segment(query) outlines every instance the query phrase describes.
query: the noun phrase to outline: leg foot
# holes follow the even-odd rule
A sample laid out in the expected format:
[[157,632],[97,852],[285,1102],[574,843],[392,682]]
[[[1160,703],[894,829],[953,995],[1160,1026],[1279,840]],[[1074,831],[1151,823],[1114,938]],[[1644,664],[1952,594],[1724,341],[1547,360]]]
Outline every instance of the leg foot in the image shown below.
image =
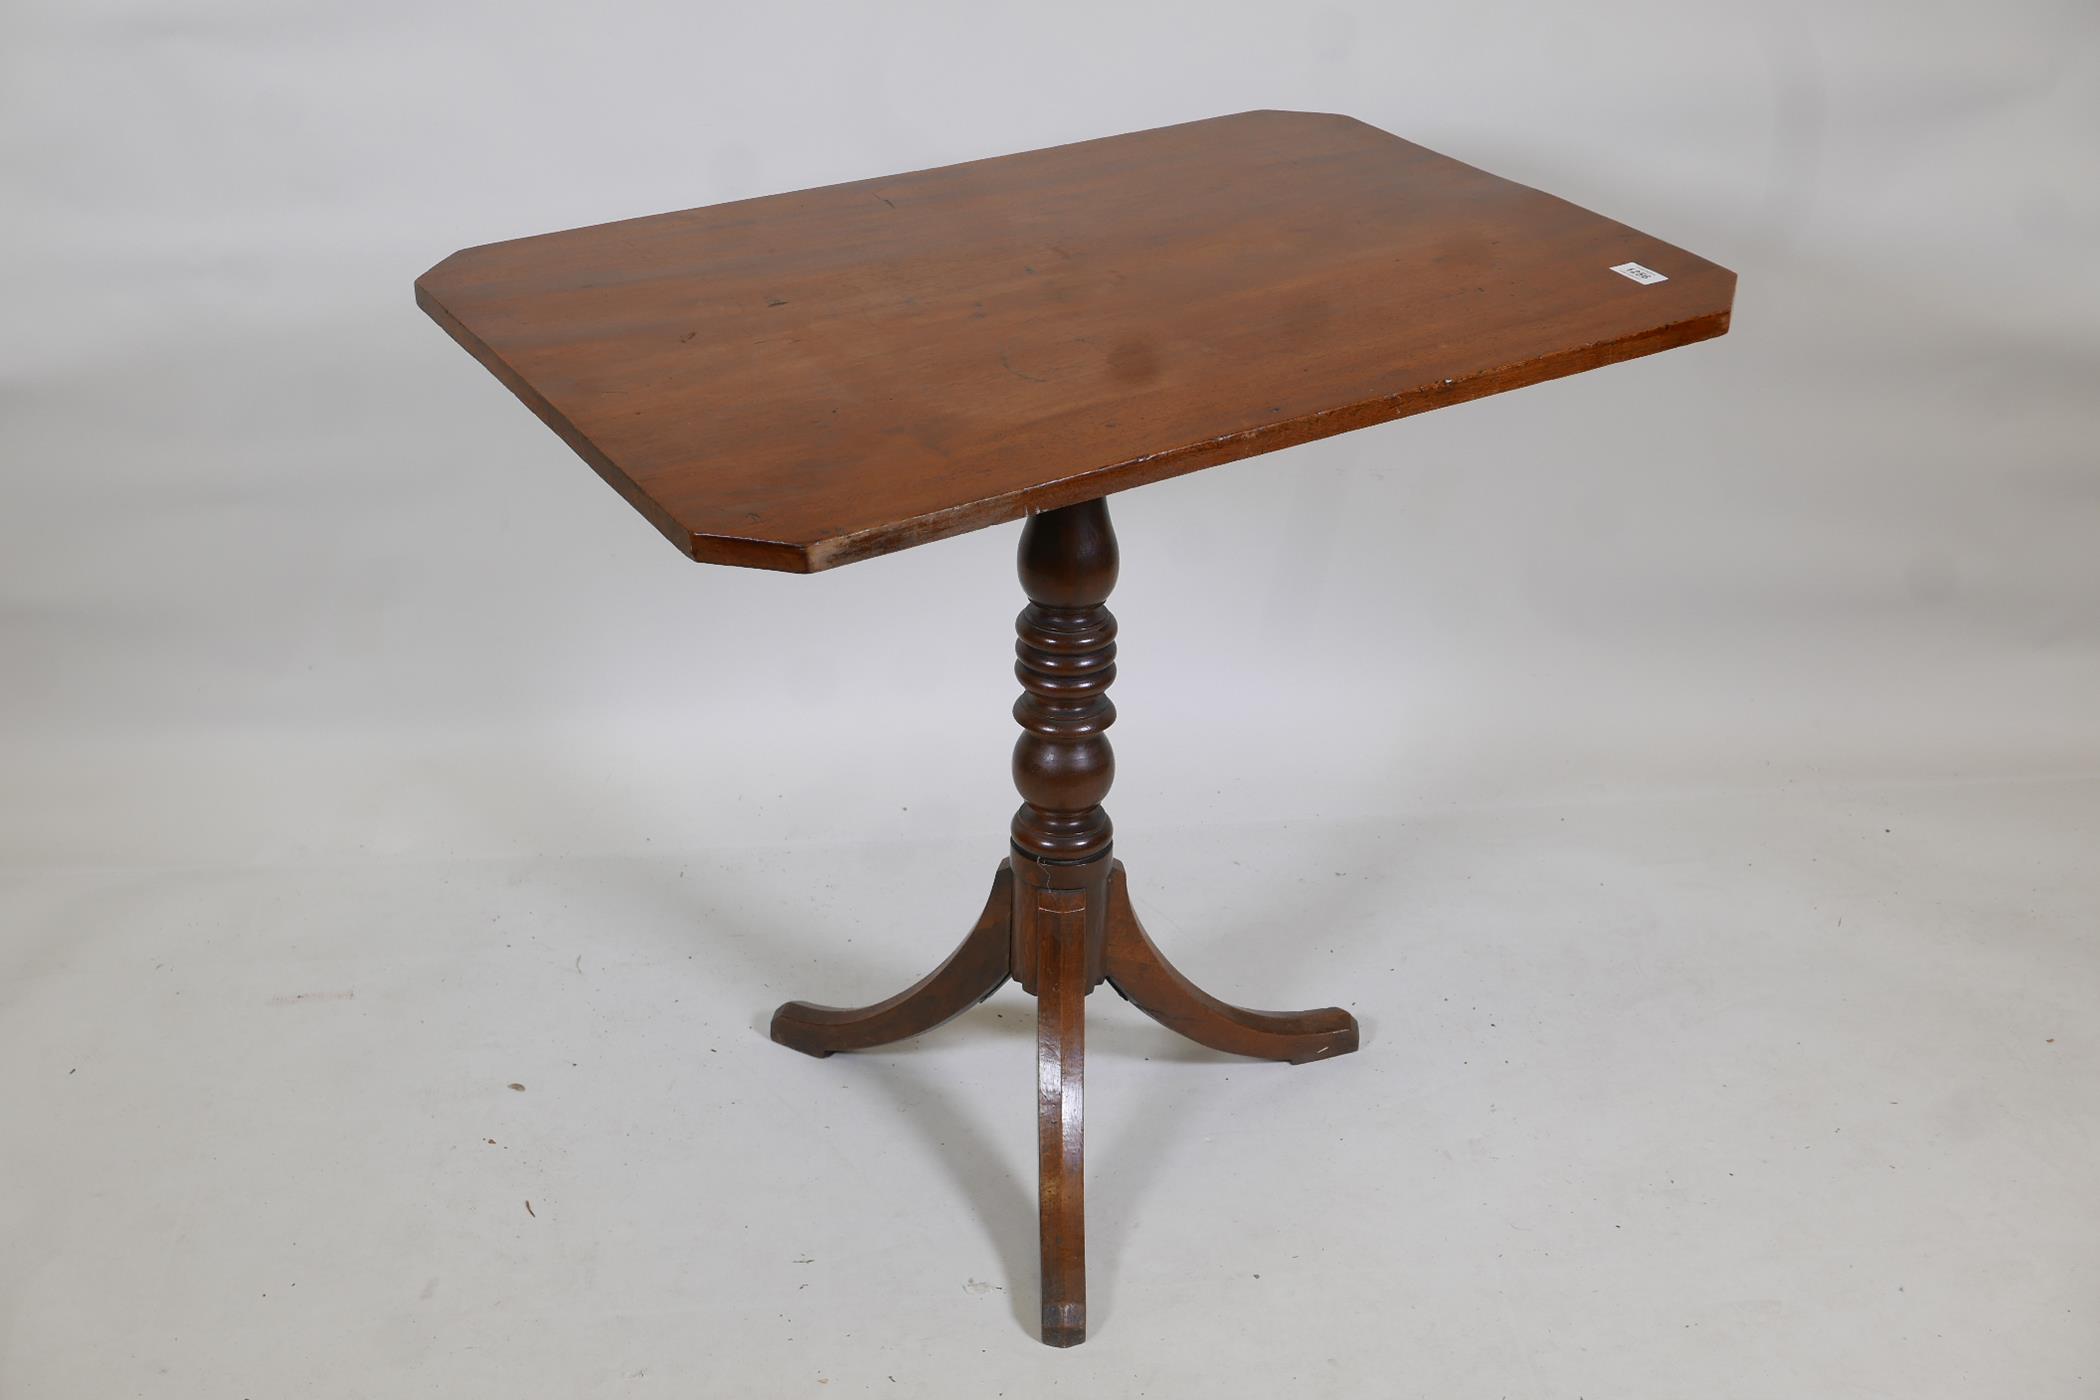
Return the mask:
[[884,1001],[861,1008],[840,1008],[793,1001],[780,1005],[771,1020],[770,1036],[776,1043],[820,1058],[842,1050],[863,1049],[903,1039],[928,1031],[984,1000],[1007,980],[1011,970],[1012,862],[1001,864],[984,911],[974,928],[944,963],[914,986]]
[[1359,1033],[1354,1016],[1340,1008],[1284,1013],[1249,1010],[1222,1002],[1197,987],[1170,964],[1145,933],[1130,904],[1123,865],[1117,860],[1110,869],[1106,961],[1107,980],[1130,1002],[1156,1020],[1192,1040],[1219,1051],[1258,1058],[1304,1063],[1357,1050]]

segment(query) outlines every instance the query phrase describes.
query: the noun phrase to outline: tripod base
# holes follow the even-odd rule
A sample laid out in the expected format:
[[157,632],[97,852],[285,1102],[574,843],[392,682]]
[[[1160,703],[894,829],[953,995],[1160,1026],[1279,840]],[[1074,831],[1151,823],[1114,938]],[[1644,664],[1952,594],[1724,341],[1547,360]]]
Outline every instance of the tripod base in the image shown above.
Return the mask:
[[1130,903],[1123,864],[1105,853],[1081,864],[1054,864],[1015,857],[1001,864],[979,921],[947,960],[914,986],[880,1003],[849,1009],[788,1001],[770,1022],[773,1041],[816,1057],[877,1046],[928,1031],[986,999],[1011,977],[1037,998],[1039,1192],[1042,1263],[1042,1336],[1050,1346],[1074,1346],[1085,1337],[1083,1150],[1084,998],[1103,979],[1140,1010],[1191,1040],[1223,1052],[1299,1064],[1346,1054],[1359,1046],[1354,1016],[1338,1007],[1299,1012],[1254,1011],[1222,1002],[1196,986],[1171,965],[1145,933]]

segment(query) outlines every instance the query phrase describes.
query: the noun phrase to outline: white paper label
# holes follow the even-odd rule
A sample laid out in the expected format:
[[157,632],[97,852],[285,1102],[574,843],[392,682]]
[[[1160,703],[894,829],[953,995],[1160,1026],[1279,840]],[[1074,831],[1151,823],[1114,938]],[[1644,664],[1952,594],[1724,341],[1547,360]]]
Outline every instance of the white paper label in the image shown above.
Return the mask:
[[1612,266],[1610,270],[1642,285],[1650,285],[1664,282],[1669,280],[1666,276],[1635,262]]

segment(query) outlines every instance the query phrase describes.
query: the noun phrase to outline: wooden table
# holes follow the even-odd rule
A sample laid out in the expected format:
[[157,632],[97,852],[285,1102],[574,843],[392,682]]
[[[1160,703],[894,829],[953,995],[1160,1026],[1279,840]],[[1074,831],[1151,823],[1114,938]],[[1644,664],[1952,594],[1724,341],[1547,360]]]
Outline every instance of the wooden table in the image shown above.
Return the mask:
[[1168,1027],[1220,1051],[1301,1064],[1356,1050],[1358,1027],[1347,1011],[1255,1012],[1217,1001],[1176,971],[1137,923],[1102,803],[1110,788],[1117,545],[1103,497],[1144,483],[1723,334],[1729,323],[1734,274],[1655,238],[1338,115],[1254,112],[960,165],[547,234],[456,252],[416,281],[417,302],[682,551],[699,561],[808,573],[1022,517],[1014,780],[1023,800],[982,916],[945,963],[891,999],[851,1010],[789,1001],[772,1018],[772,1039],[813,1056],[871,1047],[928,1031],[1013,979],[1037,999],[1043,1340],[1069,1346],[1085,1337],[1082,1146],[1083,998],[1102,980]]

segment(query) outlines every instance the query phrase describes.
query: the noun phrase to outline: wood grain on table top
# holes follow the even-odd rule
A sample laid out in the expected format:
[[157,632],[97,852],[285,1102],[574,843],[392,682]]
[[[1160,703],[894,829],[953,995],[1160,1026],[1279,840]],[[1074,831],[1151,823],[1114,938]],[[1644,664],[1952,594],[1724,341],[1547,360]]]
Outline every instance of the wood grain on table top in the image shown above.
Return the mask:
[[[1658,239],[1339,115],[1253,112],[999,158],[547,234],[460,251],[417,279],[417,302],[688,555],[709,562],[810,572],[1336,433],[1715,336],[1727,330],[1735,275]],[[1610,270],[1631,261],[1670,279],[1645,287]]]

